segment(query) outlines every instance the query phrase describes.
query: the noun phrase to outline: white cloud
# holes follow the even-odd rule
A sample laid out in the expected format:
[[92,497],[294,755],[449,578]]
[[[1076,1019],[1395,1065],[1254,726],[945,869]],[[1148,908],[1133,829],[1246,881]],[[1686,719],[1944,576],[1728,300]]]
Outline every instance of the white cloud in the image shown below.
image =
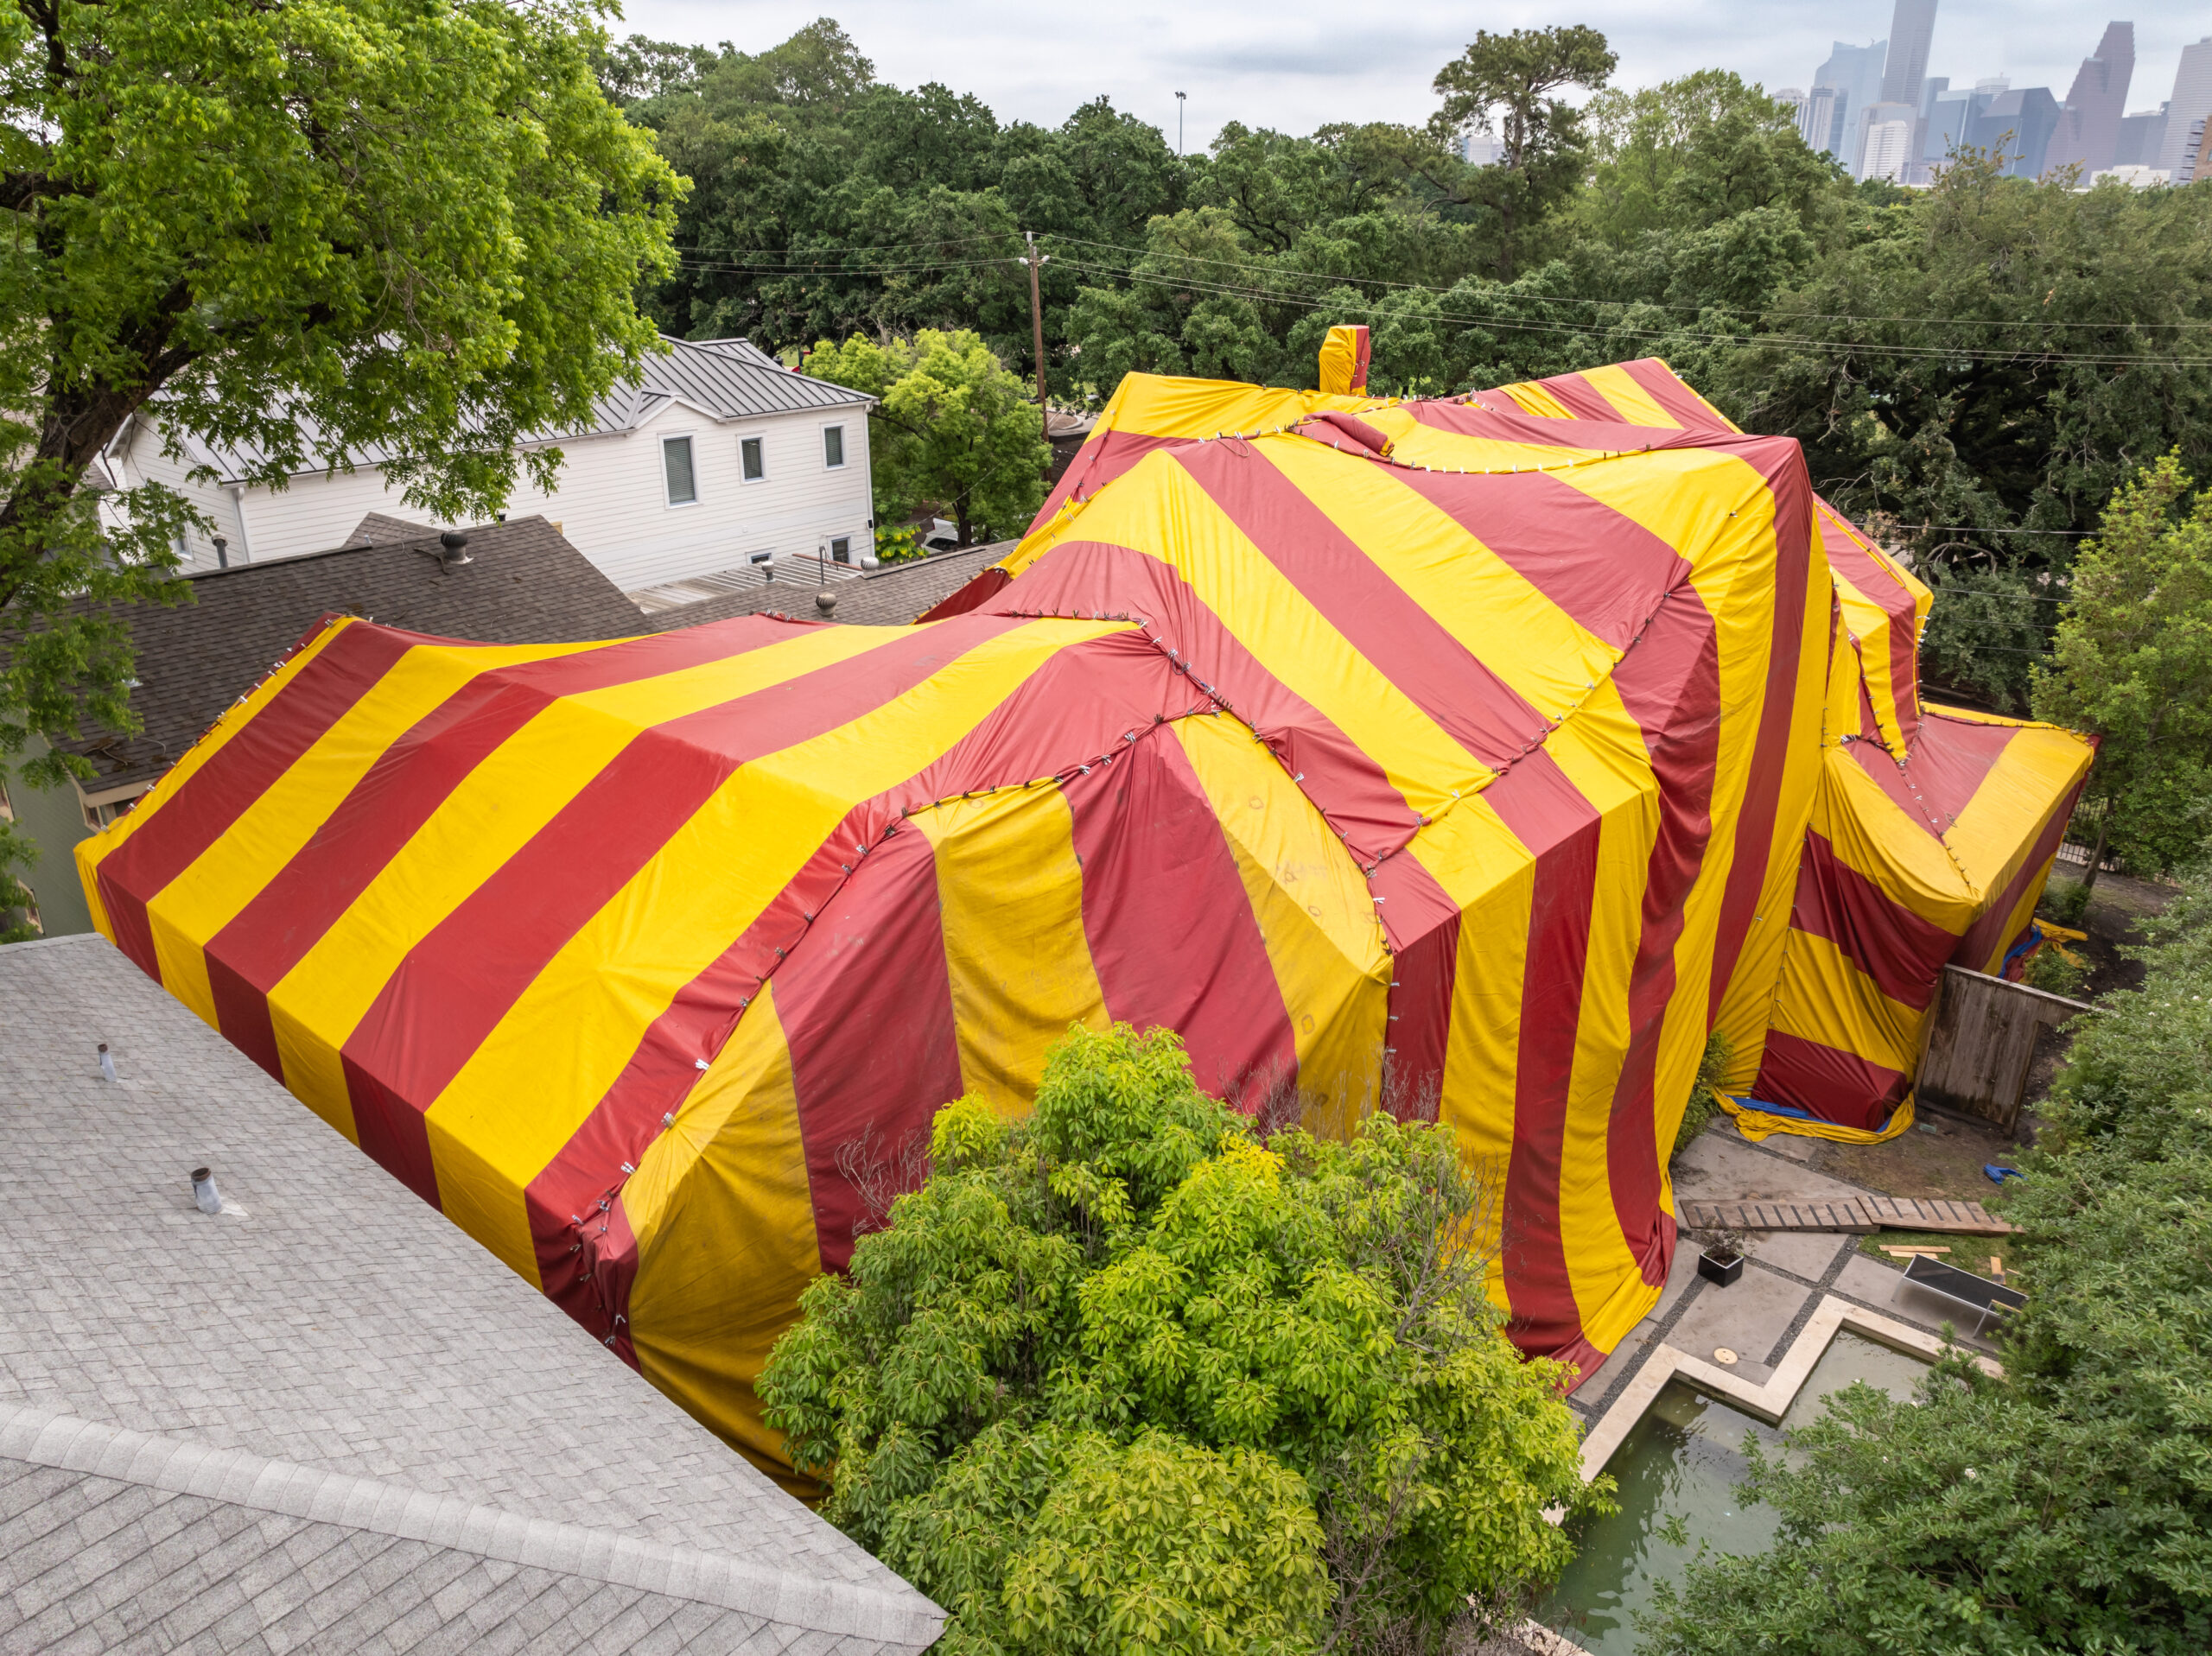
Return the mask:
[[[1051,5],[1001,0],[629,0],[616,31],[761,50],[823,13],[837,18],[887,79],[909,86],[933,79],[978,96],[1001,117],[1056,124],[1077,105],[1100,93],[1175,135],[1175,91],[1189,92],[1187,147],[1199,149],[1228,119],[1300,132],[1332,119],[1423,120],[1434,105],[1430,79],[1481,27],[1498,30],[1578,21],[1603,29],[1621,57],[1618,83],[1637,86],[1703,67],[1725,67],[1772,87],[1807,86],[1837,37],[1861,44],[1887,35],[1891,7],[1883,0],[1755,4],[1681,0],[1662,7],[1596,0],[1575,7],[1509,3],[1478,7],[1415,0],[1367,9],[1335,0],[1216,0],[1211,4]],[[2017,86],[2046,85],[2063,100],[2082,57],[2095,48],[2105,16],[2040,0],[1945,0],[1938,14],[1929,72],[1961,84],[2002,73]],[[2212,10],[2167,3],[2132,6],[2139,56],[2128,107],[2153,108],[2169,94],[2181,46],[2212,33]]]

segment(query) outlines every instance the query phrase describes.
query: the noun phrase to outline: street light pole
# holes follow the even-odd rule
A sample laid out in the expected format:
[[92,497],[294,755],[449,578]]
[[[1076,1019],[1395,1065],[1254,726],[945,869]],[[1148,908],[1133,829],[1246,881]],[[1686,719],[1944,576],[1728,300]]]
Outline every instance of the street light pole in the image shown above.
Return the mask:
[[1174,94],[1178,100],[1178,145],[1177,153],[1179,160],[1184,155],[1184,113],[1187,93],[1179,90]]

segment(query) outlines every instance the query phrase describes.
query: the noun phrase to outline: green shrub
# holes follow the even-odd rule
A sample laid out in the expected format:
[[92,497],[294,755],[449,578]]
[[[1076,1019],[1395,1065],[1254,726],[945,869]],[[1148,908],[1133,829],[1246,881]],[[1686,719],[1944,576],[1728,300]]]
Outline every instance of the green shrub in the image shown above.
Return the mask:
[[2082,1019],[2053,1106],[2058,1128],[2000,1200],[2014,1221],[2027,1305],[2006,1329],[2001,1381],[1955,1358],[1935,1369],[1911,1405],[1856,1386],[1771,1459],[1751,1446],[1745,1498],[1770,1501],[1783,1516],[1774,1548],[1753,1558],[1703,1558],[1643,1621],[1643,1651],[1674,1656],[1884,1656],[1903,1652],[2008,1656],[2075,1652],[2191,1656],[2212,1647],[2212,1407],[2203,1377],[2212,1329],[2212,888],[2200,879],[2152,930],[2144,988],[2105,997],[2102,1015]]
[[828,1477],[827,1515],[948,1608],[947,1653],[1436,1649],[1471,1596],[1511,1607],[1557,1573],[1571,1547],[1543,1511],[1604,1505],[1579,1479],[1579,1430],[1557,1395],[1558,1366],[1522,1361],[1503,1336],[1484,1287],[1496,1214],[1447,1127],[1370,1117],[1344,1143],[1286,1131],[1262,1145],[1245,1118],[1198,1090],[1173,1033],[1073,1030],[1051,1056],[1033,1115],[1017,1124],[971,1098],[941,1110],[931,1137],[931,1176],[855,1246],[850,1274],[815,1283],[760,1385],[797,1463]]
[[1725,1032],[1716,1030],[1710,1034],[1696,1074],[1669,1158],[1681,1154],[1721,1112],[1721,1087],[1733,1058],[1732,1046]]

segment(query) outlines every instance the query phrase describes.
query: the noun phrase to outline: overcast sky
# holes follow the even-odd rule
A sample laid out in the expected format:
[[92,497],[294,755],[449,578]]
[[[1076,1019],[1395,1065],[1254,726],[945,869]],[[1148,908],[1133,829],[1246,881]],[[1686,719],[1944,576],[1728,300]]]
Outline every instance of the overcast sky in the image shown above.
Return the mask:
[[[1419,0],[1363,6],[1356,0],[1110,0],[1109,4],[967,0],[626,0],[617,32],[761,49],[825,12],[840,21],[886,79],[908,87],[934,79],[978,96],[1001,117],[1056,124],[1078,104],[1102,92],[1175,136],[1175,90],[1188,92],[1187,145],[1199,149],[1230,118],[1300,133],[1333,119],[1423,120],[1435,105],[1428,86],[1438,67],[1461,50],[1476,32],[1579,21],[1603,29],[1621,57],[1618,84],[1648,85],[1700,67],[1725,67],[1771,87],[1807,86],[1836,38],[1861,45],[1888,35],[1890,0],[1584,0],[1579,4],[1446,4]],[[2081,59],[2094,49],[2106,14],[2040,0],[1942,0],[1928,72],[1959,85],[2006,73],[2015,86],[2049,85],[2062,101]],[[2127,107],[2154,108],[2169,96],[2181,46],[2212,34],[2212,6],[2166,3],[2134,5],[2138,59]]]

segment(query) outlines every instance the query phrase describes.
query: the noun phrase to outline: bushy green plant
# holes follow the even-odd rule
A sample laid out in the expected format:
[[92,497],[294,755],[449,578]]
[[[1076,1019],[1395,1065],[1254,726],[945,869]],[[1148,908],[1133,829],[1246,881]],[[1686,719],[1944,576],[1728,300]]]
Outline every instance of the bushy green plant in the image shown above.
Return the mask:
[[945,1107],[933,1124],[930,1176],[855,1246],[850,1273],[814,1284],[760,1385],[796,1463],[828,1479],[827,1515],[952,1611],[943,1649],[955,1656],[996,1653],[1435,1648],[1471,1596],[1510,1604],[1561,1567],[1570,1546],[1543,1512],[1603,1504],[1579,1479],[1577,1428],[1557,1396],[1560,1370],[1515,1354],[1485,1294],[1491,1198],[1446,1127],[1372,1116],[1343,1143],[1285,1131],[1263,1144],[1245,1118],[1197,1089],[1175,1036],[1073,1029],[1051,1057],[1033,1115],[1014,1123],[974,1098]]
[[927,555],[927,549],[922,543],[919,530],[911,525],[880,529],[875,532],[874,552],[879,563],[892,564],[921,559]]
[[1692,1566],[1681,1593],[1662,1591],[1642,1648],[1669,1656],[1887,1656],[1897,1651],[2016,1656],[2059,1652],[2196,1653],[2212,1647],[2212,1404],[2202,1377],[2212,1336],[2212,884],[2198,879],[2152,930],[2144,987],[2105,997],[2101,1016],[2083,1018],[2053,1105],[2057,1131],[2003,1199],[2018,1237],[2028,1304],[2006,1330],[2001,1381],[1957,1359],[1937,1367],[1910,1405],[1854,1387],[1819,1425],[1790,1435],[1786,1456],[1751,1456],[1747,1497],[1771,1502],[1783,1520],[1774,1549],[1758,1557],[1709,1558]]
[[1721,1111],[1721,1087],[1733,1058],[1732,1044],[1724,1031],[1715,1030],[1709,1035],[1675,1140],[1670,1158],[1680,1155],[1705,1129]]

